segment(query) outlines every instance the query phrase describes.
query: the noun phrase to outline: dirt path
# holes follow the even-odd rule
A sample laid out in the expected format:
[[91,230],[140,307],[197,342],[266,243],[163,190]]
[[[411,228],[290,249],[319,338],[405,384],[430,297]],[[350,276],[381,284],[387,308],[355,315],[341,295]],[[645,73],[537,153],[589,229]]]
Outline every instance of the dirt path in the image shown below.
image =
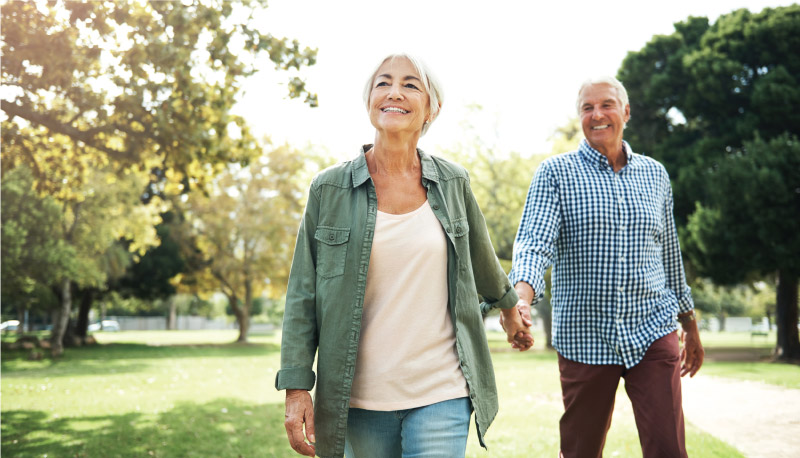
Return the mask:
[[683,407],[686,420],[698,427],[739,449],[747,458],[778,457],[794,458],[800,456],[800,390],[783,388],[759,382],[704,376],[701,371],[698,375],[691,379],[687,377],[683,379]]

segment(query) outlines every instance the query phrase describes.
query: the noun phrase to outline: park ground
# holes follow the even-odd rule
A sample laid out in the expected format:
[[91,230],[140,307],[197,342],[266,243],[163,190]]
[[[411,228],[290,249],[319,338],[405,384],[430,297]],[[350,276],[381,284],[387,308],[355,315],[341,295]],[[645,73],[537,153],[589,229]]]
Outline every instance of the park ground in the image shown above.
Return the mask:
[[[237,337],[233,331],[150,331],[95,334],[100,345],[69,349],[61,360],[28,361],[24,351],[4,351],[2,355],[2,453],[4,457],[295,457],[288,446],[283,428],[283,395],[272,387],[279,364],[279,335],[252,335],[250,344],[230,344]],[[705,334],[707,361],[696,378],[684,381],[687,445],[691,457],[790,457],[800,449],[800,366],[773,363],[768,359],[774,338],[731,333]],[[562,409],[555,352],[539,348],[525,353],[508,351],[502,334],[489,333],[500,395],[500,412],[487,436],[488,452],[481,449],[473,432],[469,437],[468,457],[554,457],[558,448],[558,419]],[[604,457],[641,457],[632,411],[621,384]]]

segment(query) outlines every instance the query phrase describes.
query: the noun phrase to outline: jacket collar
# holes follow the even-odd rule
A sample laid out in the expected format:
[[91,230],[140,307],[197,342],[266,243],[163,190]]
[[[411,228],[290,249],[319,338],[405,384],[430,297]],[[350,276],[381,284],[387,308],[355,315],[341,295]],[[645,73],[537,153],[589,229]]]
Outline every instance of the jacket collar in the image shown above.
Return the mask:
[[[360,186],[368,180],[370,176],[367,164],[364,154],[372,148],[373,144],[367,144],[362,146],[357,157],[353,160],[352,177],[352,184],[354,188]],[[417,152],[420,158],[422,170],[422,178],[431,181],[438,183],[439,179],[438,170],[434,163],[432,157],[417,147]]]

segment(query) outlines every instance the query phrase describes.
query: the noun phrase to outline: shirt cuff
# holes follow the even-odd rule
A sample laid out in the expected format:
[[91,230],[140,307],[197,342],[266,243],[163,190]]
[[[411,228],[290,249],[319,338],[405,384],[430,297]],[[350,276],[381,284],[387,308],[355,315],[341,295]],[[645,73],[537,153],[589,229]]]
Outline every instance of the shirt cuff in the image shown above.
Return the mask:
[[678,299],[678,314],[686,313],[694,309],[694,304],[691,296],[690,289],[687,285],[685,292]]
[[276,375],[275,386],[277,390],[292,389],[301,389],[310,390],[314,387],[315,381],[315,375],[312,370],[305,368],[289,368],[279,370]]
[[512,286],[504,295],[504,296],[497,301],[492,303],[487,302],[483,302],[480,306],[482,314],[485,314],[495,308],[509,309],[515,306],[519,299],[517,293]]
[[533,289],[535,294],[531,305],[534,305],[541,301],[544,296],[545,284],[543,275],[534,276],[534,271],[530,269],[511,270],[510,279],[512,286],[514,286],[519,282],[524,282],[530,285]]

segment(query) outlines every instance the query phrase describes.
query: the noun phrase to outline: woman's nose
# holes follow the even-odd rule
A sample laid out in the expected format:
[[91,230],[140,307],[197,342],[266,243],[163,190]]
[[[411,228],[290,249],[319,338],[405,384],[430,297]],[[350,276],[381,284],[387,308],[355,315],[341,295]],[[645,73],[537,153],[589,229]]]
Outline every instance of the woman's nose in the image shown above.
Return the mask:
[[390,86],[390,90],[388,96],[389,98],[397,100],[398,99],[402,99],[402,93],[399,85],[394,84]]

